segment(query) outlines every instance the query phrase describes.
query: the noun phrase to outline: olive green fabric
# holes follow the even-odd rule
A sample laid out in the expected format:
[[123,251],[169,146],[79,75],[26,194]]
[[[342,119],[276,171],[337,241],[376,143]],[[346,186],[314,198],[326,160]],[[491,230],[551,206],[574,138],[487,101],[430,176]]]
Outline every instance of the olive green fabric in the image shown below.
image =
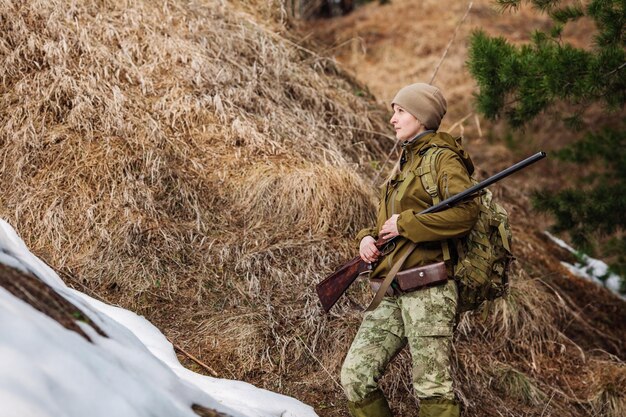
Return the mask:
[[[508,267],[513,258],[511,251],[512,234],[506,210],[492,199],[492,193],[486,187],[477,199],[479,204],[479,214],[476,223],[467,236],[455,240],[456,246],[456,262],[454,266],[454,278],[457,282],[459,290],[459,312],[477,309],[484,301],[491,301],[506,294],[508,290],[508,280],[507,275]],[[438,147],[429,147],[425,153],[420,175],[423,186],[432,197],[435,203],[439,202],[438,187],[436,183],[436,156],[444,150]],[[442,246],[445,261],[451,258],[448,241],[443,241]]]
[[348,352],[341,371],[341,382],[348,400],[354,402],[360,402],[379,389],[377,382],[384,372],[387,365],[402,348],[408,343],[412,359],[413,373],[413,388],[418,398],[438,397],[453,400],[454,396],[450,371],[450,355],[456,312],[458,294],[455,281],[450,280],[446,284],[408,293],[395,297],[385,297],[375,310],[365,313],[363,321]]
[[[456,281],[450,279],[446,284],[385,298],[375,310],[365,313],[363,321],[345,359],[341,373],[341,382],[348,400],[356,404],[379,390],[378,381],[388,364],[404,345],[408,344],[413,362],[413,386],[416,396],[421,399],[437,398],[453,404],[454,398],[450,368],[450,355],[457,311],[458,293]],[[438,196],[442,200],[473,186],[470,177],[474,169],[471,160],[458,141],[445,132],[426,132],[403,144],[402,167],[382,189],[377,224],[360,232],[357,237],[359,241],[367,234],[377,238],[382,225],[394,214],[398,214],[398,229],[400,236],[374,266],[371,277],[384,278],[398,259],[406,252],[411,251],[401,269],[435,263],[444,260],[441,242],[466,235],[477,221],[479,207],[476,201],[472,200],[437,213],[418,214],[423,210],[433,205],[433,198],[423,186],[421,178],[424,174],[423,160],[426,150],[435,147],[440,148],[434,161]]]
[[353,417],[394,417],[390,409],[387,401],[383,394],[380,390],[376,390],[361,401],[357,402],[353,402],[349,401],[348,406],[350,413]]
[[377,262],[371,274],[372,278],[384,278],[394,263],[394,259],[398,259],[406,248],[409,240],[418,243],[403,265],[403,269],[444,261],[441,241],[462,236],[469,232],[477,220],[479,209],[477,202],[472,200],[437,213],[417,214],[433,204],[433,200],[424,188],[420,179],[420,168],[425,150],[435,145],[443,150],[436,159],[438,189],[442,200],[465,190],[473,185],[469,177],[474,169],[471,160],[458,141],[448,134],[441,132],[430,132],[404,144],[403,157],[406,161],[399,172],[382,188],[381,199],[376,226],[360,231],[356,238],[360,241],[366,234],[378,238],[378,232],[387,219],[394,214],[399,214],[397,225],[400,235],[395,241],[395,248]]
[[458,241],[457,246],[458,259],[454,269],[454,276],[459,286],[460,293],[459,312],[474,310],[478,308],[486,301],[491,301],[506,295],[508,291],[508,271],[510,263],[514,258],[511,251],[512,235],[506,210],[492,199],[491,191],[485,189],[480,197],[481,206],[478,221],[468,236]]
[[420,400],[420,408],[419,417],[460,417],[460,406],[456,401],[445,399],[424,399]]

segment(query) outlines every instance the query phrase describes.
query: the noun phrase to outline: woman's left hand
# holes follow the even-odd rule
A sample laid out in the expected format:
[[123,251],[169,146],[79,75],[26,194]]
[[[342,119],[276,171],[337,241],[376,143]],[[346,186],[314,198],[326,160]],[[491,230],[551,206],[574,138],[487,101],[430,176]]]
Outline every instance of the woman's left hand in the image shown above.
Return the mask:
[[397,220],[399,216],[398,214],[394,214],[386,221],[380,230],[379,236],[387,240],[399,235],[399,232],[397,226]]

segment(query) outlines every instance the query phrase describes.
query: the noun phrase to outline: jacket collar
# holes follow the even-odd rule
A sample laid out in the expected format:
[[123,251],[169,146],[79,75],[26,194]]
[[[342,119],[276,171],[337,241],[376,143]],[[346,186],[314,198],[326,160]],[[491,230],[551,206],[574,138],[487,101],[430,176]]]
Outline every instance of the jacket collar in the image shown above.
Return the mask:
[[401,146],[402,146],[403,150],[419,152],[423,147],[425,145],[428,143],[430,138],[436,134],[436,131],[432,130],[427,130],[422,132],[413,138],[403,142]]

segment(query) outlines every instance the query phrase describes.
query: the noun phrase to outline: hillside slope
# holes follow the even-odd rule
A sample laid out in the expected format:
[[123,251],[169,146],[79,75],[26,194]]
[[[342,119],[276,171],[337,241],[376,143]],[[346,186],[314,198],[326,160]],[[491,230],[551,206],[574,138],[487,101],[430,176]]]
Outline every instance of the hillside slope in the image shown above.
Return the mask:
[[[492,379],[480,387],[473,378],[459,377],[460,391],[473,394],[465,398],[471,415],[623,415],[626,401],[623,395],[611,399],[609,393],[623,392],[626,351],[626,303],[612,293],[574,275],[561,265],[561,261],[575,263],[572,254],[560,248],[542,232],[550,225],[550,219],[531,211],[528,197],[531,191],[539,187],[558,189],[568,182],[570,175],[549,159],[494,186],[499,199],[509,211],[514,231],[518,273],[534,282],[518,281],[519,288],[513,291],[502,316],[495,315],[487,326],[479,323],[477,333],[462,333],[457,343],[461,370],[478,377],[489,375]],[[344,68],[371,89],[381,104],[386,105],[400,87],[413,82],[434,80],[447,94],[449,109],[441,128],[463,137],[483,178],[540,149],[550,151],[578,138],[578,133],[565,130],[559,119],[552,114],[543,115],[521,132],[511,131],[504,123],[486,121],[474,112],[472,96],[476,86],[466,67],[469,35],[478,28],[494,36],[503,36],[513,43],[529,41],[533,30],[550,28],[549,18],[524,5],[514,13],[501,13],[491,0],[467,2],[425,0],[418,4],[408,0],[394,0],[387,4],[367,3],[347,16],[301,23],[298,28],[302,36],[339,61]],[[594,25],[583,19],[567,26],[562,39],[578,47],[589,48],[593,40],[589,35]],[[613,117],[595,106],[586,110],[584,118],[588,124],[601,123]],[[616,359],[615,366],[600,372],[593,360]],[[510,329],[507,314],[520,315],[522,308],[529,315]],[[481,355],[490,358],[496,369],[484,372],[488,362]],[[516,398],[524,401],[516,406],[505,405]],[[604,386],[607,391],[595,391]]]
[[349,318],[329,327],[320,313],[312,285],[337,262],[352,255],[350,236],[372,219],[373,194],[367,177],[373,175],[372,155],[383,155],[393,144],[382,132],[386,115],[362,86],[337,69],[333,62],[294,44],[245,12],[218,1],[175,1],[158,4],[150,1],[33,1],[0,3],[0,215],[16,229],[31,250],[59,272],[69,285],[146,316],[179,346],[214,367],[221,377],[241,379],[315,403],[309,392],[338,390],[312,373],[324,374],[307,350],[334,346],[334,329],[345,329]]
[[184,368],[177,360],[171,343],[148,321],[127,310],[108,305],[67,287],[54,271],[30,253],[28,249],[8,224],[0,219],[0,310],[3,319],[0,323],[0,399],[2,404],[0,415],[4,417],[105,417],[112,416],[159,417],[317,417],[313,409],[289,397],[259,389],[248,383],[203,376]]
[[[175,343],[215,369],[221,377],[241,379],[292,396],[312,405],[320,416],[347,416],[344,399],[336,381],[339,367],[360,320],[360,309],[370,297],[364,285],[356,285],[329,316],[322,315],[312,285],[355,252],[350,237],[373,219],[376,172],[393,145],[387,125],[388,111],[364,86],[322,54],[311,51],[275,32],[267,13],[251,14],[249,4],[178,0],[155,4],[146,0],[82,2],[29,0],[0,4],[0,152],[0,216],[12,224],[33,252],[57,270],[68,284],[146,316]],[[625,373],[623,301],[572,277],[557,261],[565,254],[543,237],[528,208],[526,176],[495,189],[513,216],[518,260],[511,297],[497,305],[487,321],[471,316],[464,317],[457,347],[459,357],[457,380],[470,416],[621,415],[624,410],[623,384]],[[409,373],[406,351],[383,382],[401,416],[416,416],[416,403],[407,385]],[[485,175],[505,166],[517,156],[484,141],[470,145]],[[579,304],[578,293],[588,293],[593,306]]]

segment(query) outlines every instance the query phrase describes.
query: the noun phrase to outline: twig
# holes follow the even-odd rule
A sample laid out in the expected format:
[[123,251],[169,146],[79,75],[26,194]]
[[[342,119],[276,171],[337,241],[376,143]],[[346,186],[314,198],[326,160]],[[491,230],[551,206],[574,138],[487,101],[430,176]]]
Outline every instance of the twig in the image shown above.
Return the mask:
[[471,116],[475,113],[471,112],[456,122],[449,128],[447,130],[448,132],[452,132],[456,127],[464,122]]
[[391,158],[397,148],[399,141],[398,142],[397,140],[392,149],[388,155],[385,161],[381,166],[373,182],[374,182],[375,185],[379,179],[383,169],[387,164]]
[[556,393],[557,392],[553,391],[551,396],[548,401],[544,407],[544,408],[540,417],[543,417],[546,411],[547,411],[550,404],[552,400],[556,394]]
[[174,343],[168,338],[167,339],[174,347],[177,350],[202,367],[209,372],[212,376],[217,378],[218,376],[217,372],[191,354],[186,351],[181,347],[178,345]]
[[317,53],[301,45],[264,27],[255,22],[249,18],[243,17],[243,19],[253,26],[258,30],[265,33],[265,34],[274,38],[279,41],[283,41],[302,51],[307,53],[310,55],[320,59],[330,59],[324,57]]
[[113,303],[107,300],[96,292],[78,280],[71,272],[67,272],[59,269],[53,268],[58,275],[62,276],[70,281],[74,284],[79,285],[87,295],[98,300],[102,302],[119,308],[123,308],[121,305]]
[[362,38],[360,37],[354,37],[347,40],[336,45],[330,47],[326,49],[322,52],[322,55],[327,55],[332,51],[340,48],[349,43],[352,45],[354,41],[360,43],[361,48],[360,48],[363,53],[365,53],[365,48],[363,45],[364,43]]
[[479,138],[482,138],[482,131],[480,126],[480,122],[478,116],[478,114],[474,114],[474,117],[476,125],[478,130]]
[[626,62],[625,62],[620,65],[620,66],[613,70],[605,74],[605,76],[609,76],[613,74],[614,73],[619,71],[625,67],[626,67]]
[[[444,60],[447,55],[448,51],[455,39],[458,31],[461,25],[465,20],[469,13],[473,5],[473,1],[470,1],[467,9],[464,15],[457,25],[453,34],[453,35],[444,51],[444,52],[439,62],[436,67],[434,72],[428,84],[432,84],[436,76],[438,71]],[[390,152],[385,162],[381,167],[374,181],[376,183],[380,176],[382,171],[388,162],[391,158],[397,147],[397,141],[394,146]]]
[[436,67],[432,76],[428,84],[432,84],[436,76],[439,69],[446,57],[449,49],[454,41],[456,37],[458,31],[460,27],[465,20],[469,13],[473,5],[471,0],[468,5],[467,9],[464,15],[457,25],[453,34],[439,62]]
[[299,335],[298,338],[302,344],[306,349],[311,357],[317,362],[328,375],[335,384],[340,390],[343,390],[342,386],[341,386],[328,370],[314,354],[308,346],[302,339]]
[[[116,304],[112,303],[102,296],[79,281],[72,273],[64,271],[59,269],[54,269],[58,274],[63,276],[71,281],[76,284],[80,285],[86,293],[92,297],[97,299],[101,302],[121,308],[124,308]],[[218,373],[195,357],[173,342],[166,336],[166,338],[173,346],[177,350],[202,367],[206,370],[214,377],[218,377]]]
[[345,128],[362,132],[376,135],[387,138],[388,139],[395,142],[396,140],[393,136],[380,132],[372,130],[355,127],[346,125],[329,124],[328,127],[341,128]]

